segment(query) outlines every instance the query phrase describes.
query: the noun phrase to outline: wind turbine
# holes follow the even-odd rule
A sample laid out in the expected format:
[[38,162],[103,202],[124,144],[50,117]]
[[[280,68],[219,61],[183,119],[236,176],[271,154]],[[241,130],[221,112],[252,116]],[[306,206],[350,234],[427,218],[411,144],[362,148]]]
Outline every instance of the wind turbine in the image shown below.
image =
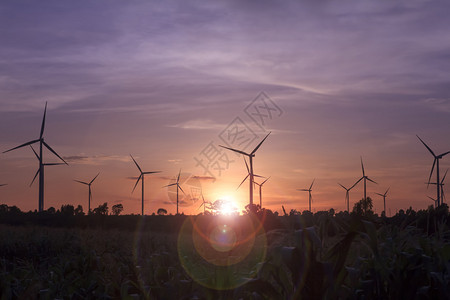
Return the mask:
[[384,194],[378,193],[375,194],[382,196],[383,197],[384,207],[384,212],[386,215],[386,200],[385,202],[387,194],[390,188],[388,188]]
[[202,195],[202,204],[197,208],[200,209],[203,205],[204,211],[204,215],[206,211],[206,204],[210,204],[208,205],[212,204],[208,201],[205,201],[203,194]]
[[248,153],[247,153],[243,151],[220,145],[219,146],[226,149],[230,150],[248,157],[250,166],[248,176],[250,177],[249,186],[249,202],[250,206],[253,206],[253,192],[254,184],[253,163],[253,156],[254,158],[256,152],[262,144],[270,134],[272,132],[269,132],[261,142],[256,146],[252,152]]
[[44,146],[60,159],[67,165],[68,165],[66,161],[53,150],[44,140],[43,134],[44,134],[46,115],[47,105],[46,101],[45,108],[39,138],[10,149],[3,152],[4,153],[23,147],[34,144],[35,143],[39,143],[39,153],[38,157],[39,161],[39,197],[38,208],[39,212],[43,211],[44,207],[44,168],[45,164],[43,162],[43,146]]
[[258,187],[259,185],[259,191],[260,205],[261,210],[262,208],[262,187],[264,184],[265,183],[271,178],[269,177],[261,183],[254,182]]
[[312,182],[311,187],[310,185],[309,189],[296,189],[299,191],[308,191],[309,193],[309,210],[311,213],[312,194],[311,196],[312,188],[312,187],[315,181],[315,178]]
[[177,216],[179,213],[179,194],[178,190],[181,190],[185,195],[185,193],[181,187],[179,183],[179,181],[181,173],[181,168],[178,175],[176,182],[165,186],[164,187],[176,186],[177,203]]
[[91,211],[90,207],[92,196],[91,189],[91,185],[95,180],[98,177],[99,173],[89,182],[89,183],[77,180],[73,180],[75,181],[82,184],[87,185],[89,187],[89,191],[88,206],[88,213],[92,212]]
[[159,173],[162,171],[158,171],[144,172],[142,170],[136,161],[132,156],[130,153],[130,155],[131,157],[140,172],[140,176],[138,178],[132,191],[132,193],[135,189],[139,181],[140,180],[141,180],[142,186],[141,188],[142,192],[142,215],[144,215],[144,175],[149,174]]
[[434,206],[436,209],[437,205],[437,200],[429,196],[426,196],[434,202]]
[[[434,157],[434,159],[433,163],[428,182],[430,182],[435,165],[436,165],[436,183],[439,183],[440,183],[440,177],[439,160],[443,158],[446,155],[450,153],[450,151],[437,155],[433,152],[429,146],[417,135],[416,135],[418,138]],[[437,198],[436,198],[438,207],[441,203],[440,192],[440,189],[439,184],[437,184]]]
[[449,169],[447,169],[440,183],[439,184],[435,183],[431,183],[429,182],[426,184],[430,184],[437,185],[440,187],[440,193],[441,197],[440,197],[442,201],[441,200],[441,204],[444,203],[445,196],[443,186],[444,188],[444,181],[446,177],[448,170]]
[[354,188],[362,179],[362,178],[360,179],[349,188],[347,188],[341,184],[339,182],[338,184],[347,191],[346,192],[345,200],[347,204],[347,212],[349,212],[349,194],[350,190]]
[[369,180],[369,181],[374,183],[377,184],[376,182],[371,179],[367,176],[365,175],[365,171],[362,158],[361,156],[361,164],[363,176],[358,180],[358,182],[362,180],[364,180],[364,199],[366,199],[366,181]]

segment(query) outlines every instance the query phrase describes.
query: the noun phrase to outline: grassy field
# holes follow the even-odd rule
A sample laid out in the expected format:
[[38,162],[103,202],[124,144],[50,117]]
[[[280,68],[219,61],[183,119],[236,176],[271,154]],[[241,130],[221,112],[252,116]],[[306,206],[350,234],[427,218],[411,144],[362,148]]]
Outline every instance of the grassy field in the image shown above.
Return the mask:
[[1,299],[402,299],[450,299],[450,232],[448,226],[448,211],[438,214],[431,210],[422,214],[409,212],[392,218],[367,217],[345,214],[335,215],[329,212],[266,218],[259,216],[243,216],[226,219],[215,216],[179,217],[173,216],[157,216],[159,221],[166,220],[166,224],[153,231],[150,225],[156,221],[136,221],[134,227],[108,229],[104,222],[102,226],[51,227],[33,224],[23,225],[0,225],[0,285]]

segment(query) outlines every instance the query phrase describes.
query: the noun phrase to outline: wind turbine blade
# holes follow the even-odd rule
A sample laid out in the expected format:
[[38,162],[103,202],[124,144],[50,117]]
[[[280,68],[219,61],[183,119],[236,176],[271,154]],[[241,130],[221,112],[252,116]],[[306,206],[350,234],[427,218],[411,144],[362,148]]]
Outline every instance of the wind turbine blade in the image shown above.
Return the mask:
[[310,191],[307,189],[296,189],[299,191]]
[[30,187],[31,187],[39,173],[40,173],[40,169],[39,168],[35,174],[35,177],[34,175],[32,182],[31,180]]
[[41,128],[40,135],[40,139],[42,139],[44,131],[45,126],[46,114],[47,107],[47,103],[46,101],[44,112]]
[[138,178],[133,188],[132,193],[133,193],[135,189],[142,177],[142,173]]
[[180,168],[179,172],[176,183],[178,184],[179,182],[180,177],[181,173],[181,169]]
[[92,184],[99,175],[101,173],[98,173],[90,182],[89,184]]
[[247,172],[250,173],[250,171],[249,167],[245,158],[245,156],[243,156],[244,161],[246,166]]
[[437,159],[435,158],[433,162],[432,168],[430,174],[428,182],[430,183],[433,171],[434,171],[434,169],[436,162]]
[[27,146],[40,141],[40,139],[36,139],[38,140],[33,140],[31,141],[18,146],[5,151],[2,153],[6,153],[14,150],[19,148]]
[[364,177],[362,177],[357,181],[356,181],[354,185],[349,188],[349,190],[350,190],[356,186],[360,181],[364,179]]
[[149,174],[160,173],[163,171],[152,171],[148,172],[143,172],[143,174]]
[[374,193],[383,197],[385,195],[378,193]]
[[8,184],[0,184],[0,188],[2,186],[6,186]]
[[441,185],[442,185],[445,179],[448,172],[448,169],[447,169],[441,181]]
[[244,179],[239,185],[237,188],[238,190],[240,187],[245,181],[249,176],[249,174],[247,174],[247,175]]
[[247,153],[240,150],[235,149],[228,147],[224,147],[226,146],[218,145],[221,147],[235,152],[248,156],[249,156],[251,155]]
[[339,182],[338,185],[339,185],[346,190],[347,190],[347,188],[341,184]]
[[229,147],[225,147],[225,146],[220,145],[218,146],[235,152],[236,152],[240,154],[247,155],[245,156],[250,156],[250,154],[246,153],[243,151],[235,149]]
[[429,196],[426,196],[433,201],[435,201],[435,202],[437,201],[433,198]]
[[258,174],[253,174],[254,177],[262,178],[266,178],[264,176],[256,175]]
[[251,155],[253,155],[259,148],[262,144],[267,138],[270,134],[272,132],[269,132],[265,137],[256,147],[250,154]]
[[63,163],[46,163],[42,165],[47,166],[62,165],[66,165]]
[[313,181],[309,189],[310,190],[311,190],[313,185],[315,181],[315,179],[313,179]]
[[59,158],[67,165],[69,164],[60,156],[44,141],[43,142],[43,143],[47,148],[48,149],[55,155]]
[[271,178],[269,177],[260,184],[261,186]]
[[435,158],[436,156],[435,154],[428,145],[417,135],[416,135],[418,138],[429,151]]
[[37,158],[39,161],[40,159],[40,157],[39,156],[32,146],[31,144],[30,147]]
[[384,194],[386,196],[388,192],[390,189],[390,187],[389,187]]
[[173,183],[168,185],[162,187],[162,188],[166,187],[170,187],[171,186],[177,185],[177,183]]
[[368,177],[365,178],[373,183],[377,184],[379,184]]
[[84,182],[77,180],[73,180],[75,181],[82,184],[89,185],[89,183]]
[[187,195],[186,194],[179,184],[177,182],[177,188],[179,188],[183,193],[183,194]]
[[142,171],[140,167],[136,161],[130,153],[130,155],[131,157],[134,162],[141,173],[142,173]]
[[438,155],[441,157],[442,157],[450,153],[450,151],[446,152],[442,154]]
[[360,157],[361,161],[361,165],[362,169],[363,177],[365,176],[365,172],[363,163],[362,156]]

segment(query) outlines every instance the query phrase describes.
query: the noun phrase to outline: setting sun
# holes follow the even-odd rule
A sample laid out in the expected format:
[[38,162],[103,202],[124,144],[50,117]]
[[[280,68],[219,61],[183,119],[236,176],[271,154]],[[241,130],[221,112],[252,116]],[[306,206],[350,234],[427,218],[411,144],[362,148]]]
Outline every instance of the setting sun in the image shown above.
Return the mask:
[[213,205],[217,213],[223,215],[227,215],[238,214],[238,206],[232,196],[221,196],[220,199],[216,200]]

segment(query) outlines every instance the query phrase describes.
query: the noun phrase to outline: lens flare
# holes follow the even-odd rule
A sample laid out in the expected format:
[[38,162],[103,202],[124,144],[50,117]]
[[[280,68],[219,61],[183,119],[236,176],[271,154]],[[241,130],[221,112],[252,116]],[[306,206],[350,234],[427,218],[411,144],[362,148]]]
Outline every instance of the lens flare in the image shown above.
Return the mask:
[[267,241],[262,225],[256,217],[249,215],[232,217],[228,216],[200,216],[187,218],[180,231],[178,241],[178,252],[181,263],[188,274],[197,282],[209,288],[221,290],[235,288],[247,282],[257,274],[261,262],[265,259],[267,247]]

